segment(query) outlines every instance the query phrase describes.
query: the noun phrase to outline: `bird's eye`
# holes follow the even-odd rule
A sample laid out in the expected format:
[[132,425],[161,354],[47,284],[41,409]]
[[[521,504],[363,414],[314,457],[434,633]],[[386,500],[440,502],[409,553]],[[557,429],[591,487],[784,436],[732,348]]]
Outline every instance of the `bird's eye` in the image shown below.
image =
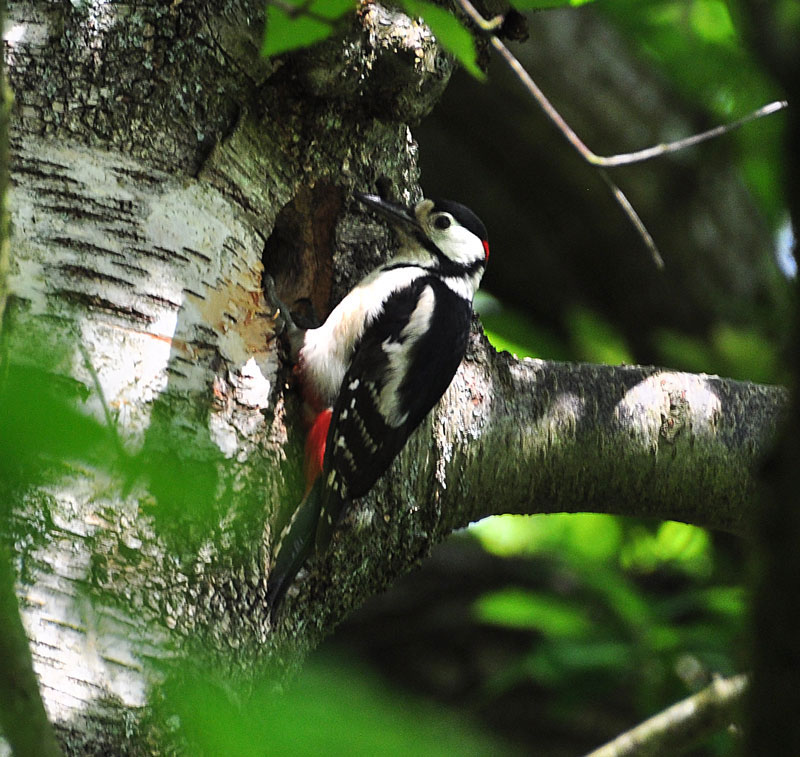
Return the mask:
[[447,214],[443,214],[436,217],[434,221],[434,225],[437,229],[442,230],[449,228],[451,224],[451,220]]

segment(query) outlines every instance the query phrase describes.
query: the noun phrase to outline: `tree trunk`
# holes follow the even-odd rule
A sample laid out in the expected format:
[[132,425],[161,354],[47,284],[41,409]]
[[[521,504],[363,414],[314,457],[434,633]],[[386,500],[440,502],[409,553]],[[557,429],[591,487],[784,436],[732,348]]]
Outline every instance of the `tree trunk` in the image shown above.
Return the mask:
[[[265,264],[288,303],[323,314],[392,244],[385,230],[350,204],[350,194],[387,176],[407,201],[418,197],[416,151],[408,126],[432,108],[452,68],[426,28],[378,5],[364,6],[342,36],[285,61],[263,62],[257,55],[263,20],[262,3],[186,1],[155,6],[29,3],[10,6],[7,57],[17,104],[12,131],[12,250],[3,423],[23,462],[4,482],[5,536],[14,551],[19,599],[47,709],[70,752],[123,754],[153,747],[146,707],[164,674],[176,661],[217,659],[240,673],[258,673],[268,661],[289,670],[354,606],[404,572],[451,530],[489,513],[593,510],[675,517],[743,533],[752,517],[750,471],[786,400],[783,391],[645,368],[556,365],[497,355],[475,331],[467,360],[442,403],[384,479],[347,520],[330,556],[293,590],[278,628],[272,628],[264,599],[273,532],[298,499],[301,426],[289,370],[282,365],[260,285]],[[69,415],[58,403],[65,398],[85,417]]]
[[[263,255],[288,297],[295,283],[322,312],[376,257],[386,233],[368,219],[343,212],[352,187],[368,188],[384,174],[409,197],[417,193],[414,145],[403,119],[424,115],[447,81],[451,67],[425,27],[404,21],[404,28],[385,23],[399,15],[373,6],[350,20],[347,35],[284,63],[265,62],[258,57],[264,4],[245,2],[99,6],[40,2],[10,6],[7,55],[16,104],[12,135],[13,252],[7,347],[12,362],[5,400],[40,402],[53,385],[99,424],[108,452],[85,456],[80,422],[60,430],[69,463],[48,461],[47,471],[3,482],[12,507],[3,527],[16,555],[19,597],[49,715],[61,728],[71,750],[122,752],[137,741],[129,735],[159,663],[203,649],[227,658],[235,646],[245,668],[263,663],[273,653],[263,596],[276,503],[295,498],[281,460],[297,453],[293,399],[283,400],[283,380],[261,285]],[[315,642],[328,621],[319,621],[294,655]]]

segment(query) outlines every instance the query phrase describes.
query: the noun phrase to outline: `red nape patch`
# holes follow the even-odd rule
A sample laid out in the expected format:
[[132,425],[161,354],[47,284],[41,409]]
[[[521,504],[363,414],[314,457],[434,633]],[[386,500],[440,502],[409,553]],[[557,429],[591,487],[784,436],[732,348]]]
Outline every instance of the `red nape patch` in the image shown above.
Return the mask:
[[328,408],[317,415],[308,433],[305,448],[305,465],[306,493],[310,490],[315,481],[322,471],[326,445],[326,440],[332,416],[332,409]]
[[482,240],[482,242],[485,252],[485,261],[488,262],[489,256],[489,245],[488,240]]

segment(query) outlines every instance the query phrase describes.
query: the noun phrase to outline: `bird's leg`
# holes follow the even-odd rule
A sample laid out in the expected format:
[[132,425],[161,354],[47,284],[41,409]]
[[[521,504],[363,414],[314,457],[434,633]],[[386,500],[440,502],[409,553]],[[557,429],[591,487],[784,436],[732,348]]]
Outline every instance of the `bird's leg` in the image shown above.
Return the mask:
[[289,356],[292,364],[297,364],[299,352],[303,344],[305,330],[297,326],[292,317],[289,309],[277,295],[274,280],[270,274],[264,272],[264,286],[265,298],[268,304],[273,310],[273,319],[275,323],[275,332],[279,335],[284,334],[289,347]]

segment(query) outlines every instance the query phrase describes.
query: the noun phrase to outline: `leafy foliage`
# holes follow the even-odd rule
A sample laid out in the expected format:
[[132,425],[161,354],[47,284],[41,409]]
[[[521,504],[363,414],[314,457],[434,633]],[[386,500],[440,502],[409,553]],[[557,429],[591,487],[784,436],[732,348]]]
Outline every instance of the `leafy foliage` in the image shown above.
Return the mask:
[[267,31],[262,46],[261,52],[264,57],[279,55],[293,50],[310,46],[327,38],[333,31],[334,23],[355,6],[352,0],[315,0],[309,4],[301,0],[285,0],[285,4],[270,3],[267,7],[266,22]]
[[[269,57],[304,48],[328,38],[333,32],[335,23],[354,7],[352,0],[314,0],[310,4],[299,0],[274,0],[268,4],[265,35],[261,51],[263,56]],[[401,0],[401,5],[410,16],[423,19],[430,28],[439,42],[468,72],[480,81],[486,77],[476,63],[477,51],[472,35],[451,12],[426,0]]]
[[[624,689],[637,709],[630,722],[649,716],[662,707],[705,686],[713,674],[730,675],[743,663],[736,655],[744,636],[746,594],[742,587],[730,583],[722,554],[717,558],[712,541],[702,529],[677,523],[646,524],[603,515],[563,515],[533,516],[507,516],[487,519],[469,530],[490,552],[507,557],[535,556],[554,566],[557,583],[546,593],[510,586],[479,598],[473,607],[476,617],[489,624],[533,632],[529,648],[495,674],[497,687],[518,691],[525,681],[535,682],[554,705],[553,721],[577,722],[586,716],[587,697],[610,702]],[[731,742],[730,736],[716,740],[704,754],[729,754]],[[542,571],[532,562],[531,570]]]
[[277,691],[273,683],[265,681],[247,696],[231,696],[228,676],[205,670],[201,678],[174,678],[165,688],[166,695],[162,707],[167,719],[177,714],[180,724],[180,738],[188,743],[191,753],[237,757],[261,757],[265,755],[352,755],[356,756],[421,754],[442,757],[467,754],[488,755],[509,752],[458,717],[400,695],[373,679],[367,671],[317,659],[314,664],[306,666],[299,679],[282,692]]
[[402,0],[402,5],[410,15],[422,18],[430,27],[437,39],[465,68],[471,75],[480,80],[484,80],[485,76],[476,63],[477,54],[474,40],[470,32],[457,20],[453,14],[443,8],[425,0]]

